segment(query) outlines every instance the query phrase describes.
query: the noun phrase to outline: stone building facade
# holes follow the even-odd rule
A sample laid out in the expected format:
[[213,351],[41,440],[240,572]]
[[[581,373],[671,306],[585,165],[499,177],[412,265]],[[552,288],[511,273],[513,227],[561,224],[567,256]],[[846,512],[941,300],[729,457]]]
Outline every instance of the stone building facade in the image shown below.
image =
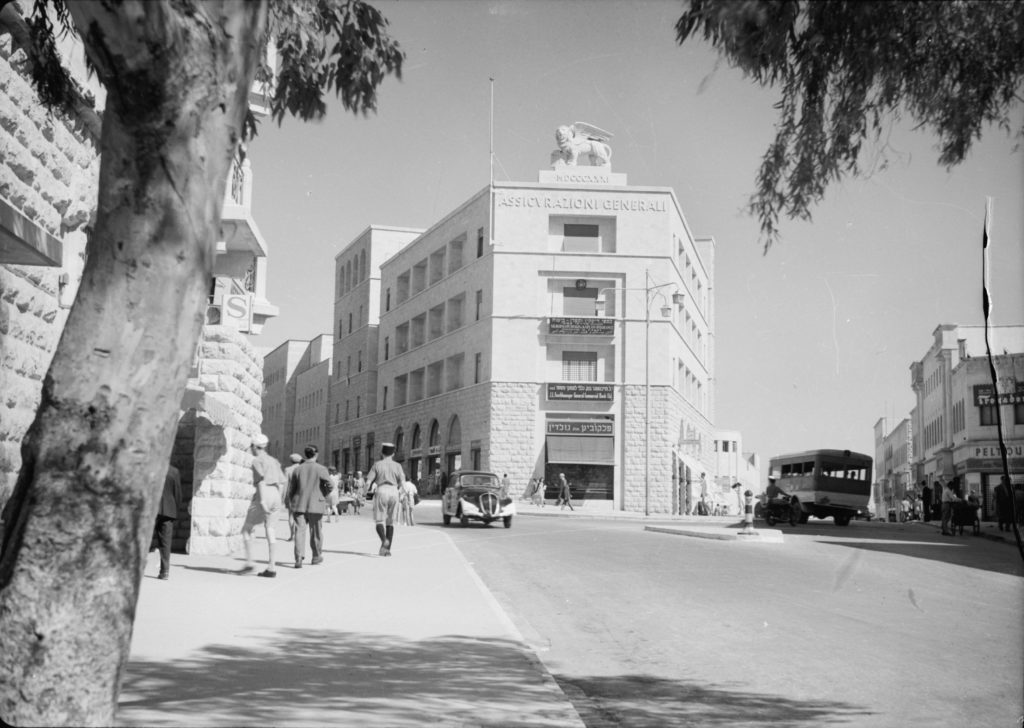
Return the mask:
[[[96,99],[96,109],[83,106],[76,113],[45,110],[28,78],[25,51],[18,45],[27,35],[16,6],[8,5],[0,18],[0,394],[0,507],[7,502],[21,467],[20,446],[39,406],[43,383],[80,282],[88,251],[88,224],[95,212],[99,169],[98,140],[104,96],[102,87],[86,75],[82,47],[72,35],[61,39],[58,50],[72,74]],[[238,547],[238,534],[252,490],[248,445],[260,428],[261,360],[244,335],[257,332],[264,321],[278,312],[264,297],[267,247],[251,215],[252,169],[247,159],[240,155],[225,188],[221,240],[217,241],[208,322],[196,354],[195,368],[181,405],[181,422],[171,458],[181,471],[186,499],[180,510],[174,550],[196,553],[227,553]],[[256,114],[267,113],[256,104],[264,96],[255,89],[251,97]]]
[[965,494],[972,490],[981,497],[983,518],[995,520],[994,490],[1003,472],[997,425],[1001,420],[1003,440],[1007,448],[1011,480],[1016,485],[1024,485],[1024,325],[992,326],[989,334],[997,382],[994,390],[987,356],[984,326],[942,324],[933,331],[933,343],[923,358],[911,364],[911,384],[915,397],[915,405],[910,416],[913,435],[913,469],[915,482],[945,482],[959,475]]
[[[20,443],[33,420],[40,401],[42,385],[82,275],[87,237],[86,227],[95,206],[99,166],[96,139],[87,120],[66,114],[50,114],[41,104],[25,70],[25,53],[13,42],[11,34],[0,34],[0,357],[0,506],[10,497],[21,466]],[[84,66],[80,66],[76,77],[85,82]]]
[[[371,228],[337,257],[335,372],[329,409],[329,458],[345,471],[366,470],[383,441],[394,441],[407,472],[428,493],[436,489],[438,473],[477,467],[508,475],[516,493],[534,476],[552,482],[564,471],[576,496],[593,507],[657,513],[689,510],[689,482],[715,471],[713,414],[714,240],[692,235],[671,188],[628,186],[625,176],[605,167],[556,168],[540,172],[538,183],[496,183],[485,188],[424,232],[404,230],[378,245]],[[373,262],[379,250],[389,250],[376,283]]]

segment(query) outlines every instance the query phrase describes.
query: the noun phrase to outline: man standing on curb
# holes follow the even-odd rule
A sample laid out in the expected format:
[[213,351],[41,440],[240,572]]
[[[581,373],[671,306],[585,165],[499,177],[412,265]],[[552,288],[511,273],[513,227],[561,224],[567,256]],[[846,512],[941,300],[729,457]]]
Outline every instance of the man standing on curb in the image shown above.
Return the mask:
[[318,448],[313,445],[307,445],[304,451],[305,460],[291,474],[288,487],[288,500],[297,525],[294,550],[296,570],[302,568],[305,552],[305,537],[308,526],[310,545],[312,554],[311,565],[322,564],[322,521],[327,505],[326,495],[330,492],[332,485],[328,469],[317,462]]
[[382,443],[381,453],[383,457],[373,464],[366,477],[367,489],[373,493],[373,507],[376,531],[381,541],[379,556],[391,556],[391,548],[394,538],[394,516],[399,504],[399,488],[406,482],[403,467],[393,460],[395,446],[391,443]]
[[257,575],[261,577],[276,578],[276,562],[274,553],[275,541],[275,523],[282,506],[281,490],[284,486],[285,478],[277,460],[268,455],[265,450],[269,440],[266,435],[259,433],[251,441],[253,482],[255,490],[241,533],[245,550],[246,564],[238,573],[244,574],[254,571],[253,552],[254,529],[260,522],[264,525],[268,548],[268,568]]

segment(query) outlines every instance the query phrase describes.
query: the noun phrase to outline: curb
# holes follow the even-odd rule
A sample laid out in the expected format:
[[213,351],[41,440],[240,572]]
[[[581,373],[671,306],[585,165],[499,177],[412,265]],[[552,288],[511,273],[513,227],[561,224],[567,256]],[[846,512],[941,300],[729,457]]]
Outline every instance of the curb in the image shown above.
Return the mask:
[[728,531],[724,529],[711,529],[679,528],[656,526],[645,526],[643,530],[652,532],[724,541],[736,541],[744,543],[784,543],[782,531],[768,529],[762,530],[756,530],[751,534],[746,534],[739,532]]
[[541,679],[549,689],[563,696],[566,706],[566,711],[572,715],[565,715],[567,720],[561,725],[585,728],[585,723],[579,715],[572,701],[551,674],[547,666],[536,652],[530,648],[523,635],[493,594],[476,572],[472,565],[457,547],[449,534],[442,532],[452,549],[456,553],[487,603],[505,627],[522,647],[523,653],[527,660],[532,663],[540,675]]

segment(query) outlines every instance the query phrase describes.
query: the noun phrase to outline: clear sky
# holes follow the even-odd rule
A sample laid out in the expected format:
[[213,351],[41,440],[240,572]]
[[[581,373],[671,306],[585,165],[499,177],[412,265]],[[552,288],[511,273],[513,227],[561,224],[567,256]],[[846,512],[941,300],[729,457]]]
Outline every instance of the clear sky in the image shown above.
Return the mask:
[[[249,149],[254,171],[254,216],[270,248],[268,298],[282,310],[254,343],[270,349],[287,340],[332,333],[334,256],[370,224],[426,228],[488,184],[490,77],[494,78],[495,179],[536,182],[538,170],[548,167],[556,126],[583,120],[613,133],[613,171],[627,174],[630,185],[672,187],[694,235],[715,237],[715,425],[742,431],[744,450],[760,453],[764,469],[773,454],[820,447],[847,448],[873,454],[873,425],[882,416],[893,424],[908,415],[913,402],[908,366],[925,354],[940,323],[981,324],[981,240],[986,196],[993,198],[991,263],[995,324],[1024,324],[1024,155],[1005,131],[990,127],[965,163],[948,172],[937,164],[934,138],[905,122],[894,124],[885,141],[890,164],[881,166],[879,148],[866,150],[863,162],[874,174],[832,187],[810,222],[783,224],[781,243],[763,255],[756,220],[742,212],[774,128],[776,92],[754,86],[699,39],[677,46],[673,25],[683,9],[679,2],[413,0],[375,3],[391,21],[391,32],[407,53],[402,82],[388,78],[379,91],[377,115],[354,117],[334,101],[322,123],[265,122]],[[1024,109],[1018,108],[1014,123],[1021,129]]]

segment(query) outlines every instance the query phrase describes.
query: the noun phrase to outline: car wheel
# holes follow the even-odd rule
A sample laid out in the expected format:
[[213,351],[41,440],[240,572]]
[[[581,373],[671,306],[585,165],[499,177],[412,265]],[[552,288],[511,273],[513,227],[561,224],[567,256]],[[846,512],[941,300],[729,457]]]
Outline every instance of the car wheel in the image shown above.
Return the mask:
[[449,526],[451,522],[451,515],[447,514],[443,514],[443,522],[445,526]]
[[468,527],[469,523],[469,519],[465,515],[461,515],[460,518],[460,524],[462,528]]
[[834,521],[836,526],[848,526],[850,521],[850,516],[846,514],[834,516]]
[[512,522],[512,516],[507,516],[503,518],[503,522],[504,526],[506,529],[511,528]]
[[765,515],[765,520],[768,526],[773,526],[776,524],[777,520],[774,514],[769,509]]

